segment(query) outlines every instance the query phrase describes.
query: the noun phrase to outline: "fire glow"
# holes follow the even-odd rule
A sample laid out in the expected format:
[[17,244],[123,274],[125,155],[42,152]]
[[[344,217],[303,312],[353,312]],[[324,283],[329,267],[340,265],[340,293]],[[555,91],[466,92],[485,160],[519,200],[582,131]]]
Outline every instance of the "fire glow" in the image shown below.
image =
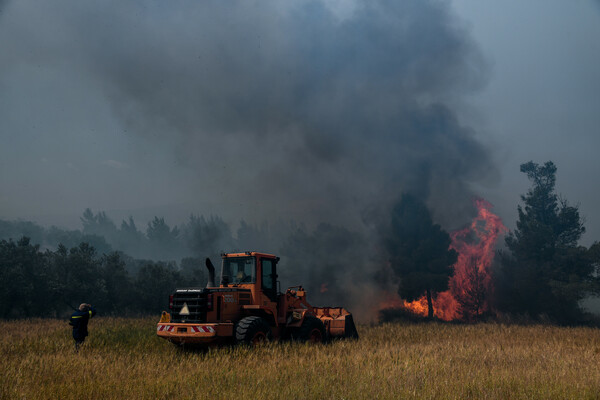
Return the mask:
[[[449,246],[458,252],[458,259],[454,267],[454,273],[450,280],[448,290],[437,294],[433,300],[434,314],[437,318],[448,321],[459,319],[471,321],[476,320],[483,314],[489,311],[489,296],[493,289],[491,277],[491,266],[494,256],[496,242],[500,235],[506,233],[507,229],[499,217],[491,212],[492,205],[484,199],[475,199],[474,204],[478,213],[469,226],[451,233],[452,244]],[[413,302],[405,301],[396,296],[389,296],[380,305],[380,309],[393,308],[404,308],[417,315],[427,316],[427,301],[425,296]]]

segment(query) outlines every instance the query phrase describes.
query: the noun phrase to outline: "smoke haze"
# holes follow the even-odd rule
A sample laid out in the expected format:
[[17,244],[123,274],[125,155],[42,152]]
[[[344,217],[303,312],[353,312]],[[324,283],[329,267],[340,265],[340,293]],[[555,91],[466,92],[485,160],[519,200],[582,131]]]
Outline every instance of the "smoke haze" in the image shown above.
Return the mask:
[[[140,205],[186,204],[236,219],[296,218],[315,226],[322,221],[357,227],[374,211],[386,208],[405,190],[427,200],[439,222],[453,227],[464,223],[470,208],[469,184],[495,176],[489,152],[475,140],[473,131],[459,122],[455,112],[464,94],[479,89],[486,79],[487,67],[463,27],[444,2],[415,0],[392,3],[381,1],[342,3],[303,0],[283,3],[275,1],[137,2],[94,3],[63,1],[42,4],[30,1],[11,3],[0,30],[0,69],[14,102],[27,102],[47,113],[31,117],[39,124],[28,135],[43,129],[45,138],[31,149],[47,165],[63,154],[52,138],[78,149],[68,152],[67,174],[82,181],[75,195],[69,184],[48,184],[48,200],[74,202],[81,208],[133,208]],[[9,117],[2,131],[12,130]],[[100,167],[115,174],[97,173]],[[99,186],[87,181],[99,177]]]
[[[141,230],[156,216],[164,216],[171,227],[188,225],[191,241],[182,246],[198,257],[228,249],[231,244],[280,253],[293,267],[290,284],[306,282],[327,301],[357,297],[346,289],[364,278],[363,269],[374,271],[383,263],[374,232],[384,231],[391,207],[401,192],[410,192],[426,201],[436,222],[449,230],[463,226],[474,215],[470,200],[474,191],[493,201],[508,226],[515,220],[518,194],[525,192],[527,183],[517,166],[528,159],[557,161],[566,197],[581,205],[589,224],[588,243],[598,238],[597,188],[581,175],[597,176],[598,74],[597,8],[598,1],[568,4],[559,1],[476,5],[471,2],[406,0],[402,2],[318,0],[119,2],[0,0],[0,219],[22,218],[80,228],[79,216],[87,208],[106,212],[116,223],[132,215]],[[487,128],[465,101],[474,100],[493,120]],[[494,75],[473,37],[489,52],[495,50]],[[214,227],[189,213],[218,222],[220,241],[207,234]],[[474,29],[456,16],[453,9],[470,16]],[[147,257],[176,257],[171,249]],[[505,181],[498,181],[497,161]],[[304,225],[292,230],[290,220]],[[133,238],[143,234],[132,228]],[[366,293],[363,285],[355,293]]]

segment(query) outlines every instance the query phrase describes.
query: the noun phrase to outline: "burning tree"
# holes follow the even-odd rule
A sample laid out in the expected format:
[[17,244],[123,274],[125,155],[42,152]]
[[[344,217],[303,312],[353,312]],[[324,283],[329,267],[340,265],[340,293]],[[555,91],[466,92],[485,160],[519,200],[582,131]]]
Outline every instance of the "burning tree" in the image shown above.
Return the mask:
[[456,250],[450,249],[451,239],[448,233],[437,224],[433,224],[429,211],[423,202],[411,195],[403,194],[401,200],[393,209],[390,233],[386,239],[386,246],[390,259],[391,266],[395,273],[400,279],[398,292],[401,297],[409,301],[417,300],[425,294],[427,298],[428,317],[432,318],[434,314],[432,297],[437,293],[448,289],[449,279],[453,272],[452,266],[456,261],[458,256]]
[[476,321],[486,309],[487,300],[490,287],[490,283],[488,277],[485,272],[480,271],[479,267],[474,260],[470,260],[463,266],[465,267],[463,272],[465,280],[459,283],[466,283],[466,285],[459,286],[458,281],[453,281],[451,285],[451,290],[459,306],[458,310],[463,320],[470,321]]
[[[473,200],[477,214],[469,225],[450,234],[451,241],[450,248],[457,252],[458,256],[449,281],[448,290],[439,292],[433,296],[432,302],[435,306],[435,313],[436,317],[447,321],[459,319],[472,322],[479,320],[481,316],[490,311],[491,294],[494,290],[492,278],[491,268],[495,253],[495,248],[498,238],[507,231],[500,218],[491,211],[492,205],[483,199],[477,198]],[[426,294],[415,300],[408,300],[388,295],[380,305],[382,309],[404,309],[412,313],[423,316],[428,315],[429,308]]]
[[555,194],[556,166],[550,161],[541,166],[531,161],[521,165],[520,170],[525,173],[533,185],[526,195],[521,196],[524,206],[518,206],[518,215],[517,228],[506,237],[507,253],[501,253],[502,269],[499,274],[501,284],[498,289],[498,306],[501,310],[517,314],[527,314],[533,317],[546,315],[558,322],[571,322],[577,319],[581,313],[579,302],[594,289],[594,264],[591,260],[587,249],[577,244],[585,230],[577,207],[569,206],[566,200],[560,198]]
[[493,288],[491,271],[491,267],[495,252],[496,242],[499,236],[507,231],[499,217],[491,212],[492,204],[480,198],[473,201],[477,211],[477,215],[473,220],[470,225],[462,229],[451,233],[452,246],[459,254],[458,261],[454,267],[455,271],[450,283],[450,293],[457,303],[457,311],[464,321],[475,321],[490,308],[489,298]]

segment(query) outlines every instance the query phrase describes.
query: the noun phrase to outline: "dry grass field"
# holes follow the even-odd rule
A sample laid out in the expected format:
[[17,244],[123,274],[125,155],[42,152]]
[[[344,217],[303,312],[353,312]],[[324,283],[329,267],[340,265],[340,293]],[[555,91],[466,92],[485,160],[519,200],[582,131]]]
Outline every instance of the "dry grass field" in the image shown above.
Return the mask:
[[469,399],[478,398],[501,399],[533,398],[544,399],[600,399],[600,329],[541,326],[509,326],[497,324],[463,325],[436,323],[359,326],[360,340],[335,342],[327,345],[312,345],[297,343],[272,343],[257,349],[229,347],[202,352],[180,350],[155,336],[155,319],[117,319],[99,317],[90,322],[90,337],[79,353],[74,353],[69,327],[65,321],[43,320],[0,322],[2,337],[0,344],[0,399],[338,399],[389,399],[432,398]]

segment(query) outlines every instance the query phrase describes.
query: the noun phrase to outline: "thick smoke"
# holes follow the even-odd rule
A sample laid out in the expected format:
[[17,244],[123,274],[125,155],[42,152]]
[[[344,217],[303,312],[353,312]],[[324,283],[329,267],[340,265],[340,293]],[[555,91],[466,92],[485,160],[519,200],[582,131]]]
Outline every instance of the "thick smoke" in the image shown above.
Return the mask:
[[[29,24],[13,24],[7,29],[24,44],[5,46],[7,63],[51,64],[74,73],[94,90],[100,87],[125,130],[141,136],[153,151],[172,157],[172,175],[194,176],[185,184],[196,197],[239,211],[235,217],[257,222],[279,218],[300,220],[332,244],[331,235],[342,231],[355,246],[356,239],[346,228],[368,235],[364,227],[389,219],[389,208],[402,192],[410,192],[427,201],[437,222],[454,227],[464,223],[471,207],[469,186],[495,175],[490,155],[457,116],[463,95],[481,87],[486,77],[485,62],[446,2],[417,0],[391,2],[380,0],[341,2],[322,0],[187,1],[87,2],[59,1],[44,3],[24,0],[11,4],[11,17]],[[324,276],[324,293],[336,293],[335,276]],[[359,271],[369,257],[354,258],[345,271]],[[336,253],[334,248],[314,250],[314,254]],[[340,230],[319,222],[343,226]],[[334,270],[333,260],[327,260],[329,269]]]
[[[379,208],[396,199],[401,191],[409,191],[427,199],[442,222],[457,224],[450,218],[469,206],[468,183],[488,177],[492,169],[488,152],[475,140],[472,132],[458,121],[454,110],[463,93],[479,88],[486,74],[482,59],[445,2],[414,0],[398,2],[370,1],[336,4],[326,1],[179,1],[167,2],[57,2],[34,5],[46,20],[26,35],[32,44],[46,36],[43,48],[36,49],[36,56],[62,63],[100,83],[123,124],[156,145],[155,151],[172,152],[179,168],[190,169],[197,177],[188,184],[198,193],[226,204],[241,204],[242,217],[260,220],[278,214],[316,223],[322,221],[355,225],[366,208]],[[35,7],[26,0],[15,13]]]
[[[464,204],[467,181],[480,178],[489,171],[488,154],[473,138],[472,133],[459,124],[450,106],[458,94],[479,84],[481,61],[442,3],[413,1],[390,5],[386,2],[359,3],[350,15],[339,19],[324,2],[302,1],[283,6],[277,2],[259,1],[230,3],[216,2],[169,4],[169,9],[138,10],[149,18],[141,22],[136,18],[124,20],[107,34],[104,25],[86,25],[91,30],[88,60],[110,88],[115,107],[136,130],[175,142],[178,154],[192,169],[201,171],[198,187],[221,192],[247,204],[256,198],[261,203],[251,210],[268,217],[264,207],[315,221],[332,220],[338,222],[352,220],[361,208],[395,198],[402,189],[432,200],[454,200],[456,205]],[[136,16],[136,11],[130,9],[120,15]]]

